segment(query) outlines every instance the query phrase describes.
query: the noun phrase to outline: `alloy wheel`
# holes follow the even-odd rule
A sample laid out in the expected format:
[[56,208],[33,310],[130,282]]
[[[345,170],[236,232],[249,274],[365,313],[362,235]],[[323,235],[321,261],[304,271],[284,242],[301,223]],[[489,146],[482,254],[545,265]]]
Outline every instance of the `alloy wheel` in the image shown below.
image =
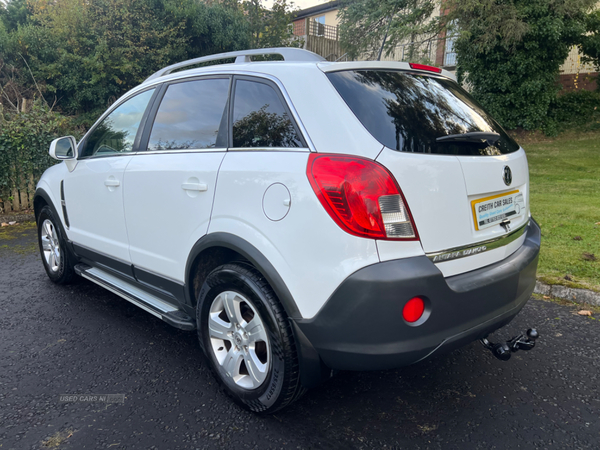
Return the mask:
[[270,362],[270,346],[266,328],[259,314],[252,304],[242,295],[233,291],[224,291],[215,298],[211,305],[208,320],[209,333],[212,351],[218,363],[224,370],[227,376],[239,387],[250,390],[258,388],[267,378]]
[[51,220],[45,219],[40,230],[43,253],[46,262],[49,268],[53,272],[58,272],[61,260],[61,252],[57,234],[54,225]]

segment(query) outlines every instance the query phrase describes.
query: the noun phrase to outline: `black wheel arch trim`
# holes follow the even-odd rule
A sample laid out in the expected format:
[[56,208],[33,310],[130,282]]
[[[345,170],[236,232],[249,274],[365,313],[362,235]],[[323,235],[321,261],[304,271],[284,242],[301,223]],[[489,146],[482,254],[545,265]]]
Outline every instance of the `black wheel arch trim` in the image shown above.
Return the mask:
[[67,250],[70,254],[74,261],[77,261],[78,259],[75,254],[72,243],[68,238],[63,221],[63,219],[59,213],[49,194],[42,188],[37,188],[34,195],[34,211],[36,223],[37,224],[38,219],[41,209],[36,208],[37,199],[42,198],[46,204],[52,211],[58,222],[58,226],[60,227],[61,236],[63,236]]
[[235,235],[224,232],[216,232],[204,236],[196,242],[189,255],[186,263],[185,274],[186,286],[185,290],[186,300],[190,305],[194,305],[196,299],[193,299],[193,275],[191,272],[193,264],[199,254],[212,247],[223,247],[234,251],[240,254],[254,265],[254,266],[267,280],[277,296],[288,316],[293,319],[298,319],[302,318],[290,292],[283,280],[276,270],[264,255],[250,243]]
[[311,388],[320,384],[331,376],[331,370],[324,365],[318,353],[295,322],[302,317],[285,283],[276,270],[264,255],[250,243],[235,235],[223,232],[217,232],[206,235],[196,242],[188,257],[185,270],[186,281],[185,292],[187,305],[192,305],[196,302],[192,302],[193,290],[193,279],[194,275],[191,271],[195,260],[202,252],[213,247],[223,247],[237,252],[249,261],[267,280],[277,296],[288,316],[296,345],[300,367],[300,376],[301,384],[306,388]]
[[34,195],[34,211],[36,222],[37,224],[38,217],[41,210],[39,210],[35,207],[36,203],[36,199],[41,197],[45,202],[52,210],[53,213],[58,220],[60,228],[61,233],[64,238],[68,242],[67,236],[63,222],[62,217],[58,214],[58,210],[52,201],[50,196],[45,190],[41,188],[37,188]]

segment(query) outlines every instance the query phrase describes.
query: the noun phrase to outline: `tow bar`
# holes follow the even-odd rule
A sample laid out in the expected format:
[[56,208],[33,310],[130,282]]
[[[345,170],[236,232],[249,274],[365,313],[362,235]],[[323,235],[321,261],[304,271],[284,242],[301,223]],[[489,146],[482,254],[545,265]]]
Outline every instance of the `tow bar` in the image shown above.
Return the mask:
[[539,338],[539,334],[536,329],[528,329],[525,335],[521,334],[503,343],[493,343],[488,340],[487,337],[479,340],[485,348],[491,351],[494,356],[500,360],[507,361],[511,358],[511,354],[520,350],[528,351],[535,347],[535,341]]

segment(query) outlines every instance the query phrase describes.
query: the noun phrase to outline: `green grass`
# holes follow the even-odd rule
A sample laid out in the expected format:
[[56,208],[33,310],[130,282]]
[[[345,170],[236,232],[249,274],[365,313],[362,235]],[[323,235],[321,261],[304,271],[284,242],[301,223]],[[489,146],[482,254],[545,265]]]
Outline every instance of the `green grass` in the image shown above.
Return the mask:
[[569,133],[552,140],[523,144],[528,156],[531,183],[530,200],[532,215],[542,227],[542,244],[538,272],[538,279],[551,284],[560,284],[572,287],[588,288],[600,292],[600,132],[583,134]]
[[30,235],[32,230],[36,230],[36,226],[35,222],[25,222],[15,225],[3,227],[0,227],[0,241],[12,240],[24,237]]
[[26,255],[39,251],[36,237],[36,226],[35,222],[24,222],[16,225],[4,227],[0,227],[0,258],[5,251]]

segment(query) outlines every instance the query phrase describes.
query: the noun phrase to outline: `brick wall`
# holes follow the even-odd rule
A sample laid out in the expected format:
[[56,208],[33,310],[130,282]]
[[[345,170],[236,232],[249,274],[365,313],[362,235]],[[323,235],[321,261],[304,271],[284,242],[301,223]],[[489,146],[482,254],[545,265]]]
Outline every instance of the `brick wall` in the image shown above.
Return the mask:
[[562,92],[570,92],[578,90],[585,90],[592,91],[596,90],[597,86],[597,82],[598,72],[593,73],[565,74],[561,74],[559,77],[559,82],[563,88]]
[[435,64],[436,66],[441,67],[444,63],[445,44],[445,40],[446,32],[444,31],[438,35],[438,43],[436,51]]
[[[436,51],[435,65],[441,68],[444,64],[445,49],[446,47],[445,42],[446,34],[445,30],[438,34],[437,48]],[[442,17],[447,15],[450,10],[446,6],[444,0],[442,0],[440,7],[439,15]]]

